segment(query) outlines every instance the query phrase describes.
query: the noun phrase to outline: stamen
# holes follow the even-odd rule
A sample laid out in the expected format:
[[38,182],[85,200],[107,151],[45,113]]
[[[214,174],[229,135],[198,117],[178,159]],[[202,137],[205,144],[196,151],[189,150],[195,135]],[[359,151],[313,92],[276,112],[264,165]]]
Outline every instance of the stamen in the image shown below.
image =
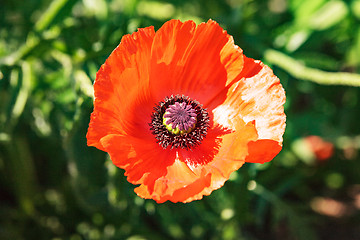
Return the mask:
[[160,146],[164,148],[170,147],[171,149],[176,148],[191,149],[199,145],[206,136],[209,125],[209,117],[207,112],[197,100],[191,100],[189,97],[181,95],[175,95],[164,99],[164,101],[160,102],[154,107],[154,111],[151,118],[153,120],[149,124],[151,130]]

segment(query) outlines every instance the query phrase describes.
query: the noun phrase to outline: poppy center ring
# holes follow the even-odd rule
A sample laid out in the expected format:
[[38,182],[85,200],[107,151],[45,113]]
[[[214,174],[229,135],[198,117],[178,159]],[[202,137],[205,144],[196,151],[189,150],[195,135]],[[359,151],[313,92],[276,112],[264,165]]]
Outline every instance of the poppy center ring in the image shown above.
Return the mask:
[[186,96],[182,95],[174,95],[176,96],[167,97],[162,101],[157,104],[154,108],[154,111],[151,117],[151,123],[149,123],[150,129],[155,138],[161,147],[165,148],[170,147],[171,149],[176,148],[190,149],[195,147],[200,144],[203,139],[206,135],[209,128],[209,117],[207,112],[197,100],[193,100]]

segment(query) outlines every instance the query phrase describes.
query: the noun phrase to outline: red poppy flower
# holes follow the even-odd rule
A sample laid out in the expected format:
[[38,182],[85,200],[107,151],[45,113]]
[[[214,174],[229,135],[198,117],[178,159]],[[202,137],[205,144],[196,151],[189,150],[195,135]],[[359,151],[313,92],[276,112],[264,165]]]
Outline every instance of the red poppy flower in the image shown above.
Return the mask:
[[314,155],[317,160],[323,161],[329,159],[333,154],[334,150],[334,146],[331,142],[325,141],[321,138],[322,137],[312,135],[304,138],[305,142],[309,148],[310,150]]
[[140,185],[134,190],[140,197],[154,200],[160,203],[168,200],[174,202],[188,202],[199,199],[222,186],[232,172],[238,169],[246,162],[263,163],[271,160],[282,149],[282,137],[285,127],[285,116],[283,108],[285,94],[278,78],[273,74],[272,70],[261,62],[245,57],[241,49],[235,45],[232,37],[215,22],[210,20],[197,26],[193,21],[182,22],[177,20],[167,21],[156,33],[153,27],[142,28],[130,35],[125,35],[118,46],[110,55],[98,72],[94,83],[95,99],[87,136],[89,146],[94,146],[109,153],[110,157],[115,165],[124,169],[129,182]]

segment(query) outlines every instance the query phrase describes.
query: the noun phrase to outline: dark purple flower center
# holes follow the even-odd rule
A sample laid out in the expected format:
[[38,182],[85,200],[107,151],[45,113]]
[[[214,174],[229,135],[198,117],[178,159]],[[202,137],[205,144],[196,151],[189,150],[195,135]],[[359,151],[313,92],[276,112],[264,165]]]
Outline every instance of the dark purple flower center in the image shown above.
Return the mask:
[[191,104],[186,104],[186,102],[175,102],[175,104],[171,105],[167,108],[163,117],[163,123],[169,131],[177,135],[179,134],[183,134],[191,132],[191,130],[195,127],[197,114],[195,109],[193,109]]
[[207,131],[209,127],[209,117],[207,112],[197,100],[193,100],[186,96],[180,95],[174,95],[176,96],[167,97],[155,106],[151,118],[151,123],[149,123],[150,129],[158,143],[164,148],[170,147],[171,149],[175,148],[192,149],[201,143],[202,139],[206,137]]

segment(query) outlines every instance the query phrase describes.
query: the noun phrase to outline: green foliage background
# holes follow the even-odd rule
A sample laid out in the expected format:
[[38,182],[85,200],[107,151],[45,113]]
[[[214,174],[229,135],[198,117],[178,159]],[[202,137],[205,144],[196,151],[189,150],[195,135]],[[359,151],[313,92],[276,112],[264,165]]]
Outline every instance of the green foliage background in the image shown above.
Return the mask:
[[[1,0],[0,19],[0,239],[130,239],[307,239],[360,239],[360,161],[359,157],[360,137],[360,0],[320,0],[169,0],[165,1],[125,0]],[[99,68],[124,35],[153,24],[157,30],[165,21],[174,18],[183,20],[192,19],[198,23],[212,18],[231,34],[247,56],[261,60],[272,67],[287,92],[286,114],[287,122],[283,151],[271,162],[266,164],[247,164],[231,176],[226,185],[202,200],[186,204],[163,203],[158,205],[154,201],[141,199],[133,192],[134,186],[126,181],[122,170],[115,167],[104,152],[86,146],[86,133],[92,106],[92,83]],[[319,163],[304,142],[304,138],[310,135],[317,135],[334,144],[335,150],[331,158]]]

